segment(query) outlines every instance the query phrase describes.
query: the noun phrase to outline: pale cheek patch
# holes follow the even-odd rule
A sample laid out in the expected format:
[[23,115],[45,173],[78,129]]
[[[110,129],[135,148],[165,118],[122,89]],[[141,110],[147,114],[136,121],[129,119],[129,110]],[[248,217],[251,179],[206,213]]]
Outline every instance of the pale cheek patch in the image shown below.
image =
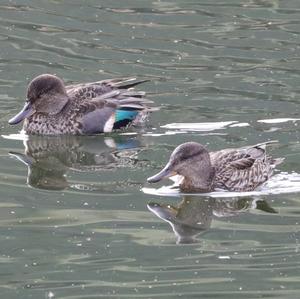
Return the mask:
[[184,176],[180,175],[176,174],[178,175],[175,175],[168,178],[173,181],[175,183],[179,185],[182,183],[183,183],[184,179]]
[[103,131],[104,133],[111,132],[113,128],[115,120],[115,114],[112,114],[112,115],[107,121],[104,126]]

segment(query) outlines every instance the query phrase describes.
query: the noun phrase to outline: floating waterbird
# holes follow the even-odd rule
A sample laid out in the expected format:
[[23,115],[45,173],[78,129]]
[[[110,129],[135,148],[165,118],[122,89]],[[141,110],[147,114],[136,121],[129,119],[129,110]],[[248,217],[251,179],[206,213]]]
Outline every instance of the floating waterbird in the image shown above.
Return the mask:
[[166,166],[157,174],[147,179],[148,183],[155,183],[165,178],[177,175],[181,175],[182,179],[179,186],[181,191],[186,192],[210,192],[216,189],[224,189],[230,191],[252,191],[265,182],[272,176],[274,168],[283,161],[283,158],[274,159],[266,154],[266,145],[275,141],[271,141],[255,145],[239,148],[226,149],[209,153],[207,149],[201,144],[194,142],[189,142],[179,145],[173,152]]
[[123,128],[131,124],[135,124],[144,119],[148,113],[154,109],[147,106],[151,101],[144,98],[145,93],[141,91],[133,91],[131,88],[146,81],[138,81],[134,78],[111,79],[102,81],[65,86],[63,81],[59,77],[48,74],[43,74],[33,79],[29,84],[27,91],[27,100],[22,110],[15,116],[9,120],[9,124],[14,125],[19,123],[24,120],[23,129],[27,134],[56,135],[63,134],[80,135],[101,133]]

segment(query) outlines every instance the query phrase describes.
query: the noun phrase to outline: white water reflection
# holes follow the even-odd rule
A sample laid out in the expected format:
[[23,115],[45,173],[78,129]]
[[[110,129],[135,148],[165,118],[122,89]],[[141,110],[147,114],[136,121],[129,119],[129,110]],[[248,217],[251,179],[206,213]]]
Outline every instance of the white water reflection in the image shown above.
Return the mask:
[[265,119],[257,120],[257,122],[261,123],[272,124],[276,124],[290,122],[296,122],[300,120],[300,118],[277,118],[275,119]]
[[16,140],[27,141],[29,138],[29,136],[23,132],[21,132],[19,133],[12,134],[6,135],[1,135],[2,138],[12,140]]
[[[258,188],[254,191],[244,192],[231,192],[223,190],[218,190],[213,192],[207,193],[197,193],[197,195],[205,197],[222,198],[234,197],[255,196],[282,194],[284,194],[300,192],[300,174],[296,173],[286,173],[282,172],[275,175],[270,179],[263,185]],[[146,187],[142,188],[142,191],[147,194],[162,196],[173,196],[177,197],[183,194],[179,190],[178,185],[180,180],[179,176],[174,176],[175,184],[168,186],[163,186],[159,188],[152,188]]]
[[223,122],[214,122],[194,123],[174,123],[168,124],[161,126],[162,128],[179,130],[186,131],[212,131],[217,130],[224,129],[230,125],[238,123],[235,121],[225,121]]

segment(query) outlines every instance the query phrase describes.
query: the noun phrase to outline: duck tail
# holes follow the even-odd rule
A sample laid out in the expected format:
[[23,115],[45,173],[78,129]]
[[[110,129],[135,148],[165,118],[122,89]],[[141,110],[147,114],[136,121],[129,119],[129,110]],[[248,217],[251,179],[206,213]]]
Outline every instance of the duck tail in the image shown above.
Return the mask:
[[[278,165],[282,163],[285,159],[286,158],[273,158],[272,156],[268,155],[265,156],[265,157],[269,164],[274,168]],[[269,141],[268,141],[255,145],[255,148],[259,148],[264,150],[266,153],[266,147],[271,144],[275,144],[280,142],[277,140],[271,140]]]
[[154,103],[153,102],[153,101],[143,98],[129,97],[125,97],[127,98],[120,99],[118,102],[118,104],[119,108],[123,109],[130,108],[138,110],[147,110],[152,108],[146,105]]
[[[129,89],[134,88],[134,87],[143,83],[151,81],[148,79],[144,79],[146,80],[141,80],[130,83],[123,85],[119,86],[120,89]],[[136,78],[131,78],[134,80],[136,80]]]
[[121,94],[117,97],[118,101],[118,109],[125,110],[142,110],[145,112],[151,112],[159,110],[159,107],[152,106],[148,106],[154,104],[154,102],[153,101],[143,97],[143,92],[140,92],[132,91],[125,90],[119,93]]
[[282,163],[285,159],[286,158],[276,158],[268,157],[268,160],[272,167],[273,165],[274,169],[276,166]]
[[101,81],[102,84],[105,84],[112,87],[120,89],[129,89],[134,87],[140,84],[151,81],[148,79],[141,80],[137,80],[137,78],[133,77],[128,77],[126,78],[122,78],[110,79]]
[[279,141],[277,140],[272,140],[268,141],[260,143],[250,146],[243,147],[245,148],[252,149],[250,148],[255,149],[259,149],[265,151],[266,151],[267,146],[271,144],[279,143]]

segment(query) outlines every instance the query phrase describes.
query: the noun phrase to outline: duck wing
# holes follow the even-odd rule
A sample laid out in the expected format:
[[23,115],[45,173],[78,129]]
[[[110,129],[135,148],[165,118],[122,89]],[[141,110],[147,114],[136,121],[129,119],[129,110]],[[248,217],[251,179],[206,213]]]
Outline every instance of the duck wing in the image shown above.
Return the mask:
[[82,133],[87,134],[93,134],[97,133],[110,132],[114,129],[118,129],[127,125],[135,119],[141,111],[152,111],[152,108],[148,108],[146,105],[153,102],[143,98],[137,98],[132,95],[131,91],[123,90],[114,90],[104,94],[93,99],[84,101],[77,106],[77,110],[80,114],[80,120]]
[[274,159],[271,157],[266,155],[266,147],[267,143],[263,143],[252,146],[236,149],[227,149],[216,152],[212,152],[210,155],[212,164],[214,166],[216,173],[215,183],[216,187],[233,191],[251,191],[268,180],[271,176],[276,165],[282,162],[283,159]]
[[[127,90],[139,84],[140,84],[145,82],[149,80],[141,80],[139,81],[135,78],[121,78],[117,79],[111,79],[94,82],[69,85],[66,87],[68,95],[72,98],[76,99],[80,101],[89,100],[103,95],[111,92],[115,90]],[[143,97],[146,93],[141,91],[137,92],[131,92],[136,97]]]

